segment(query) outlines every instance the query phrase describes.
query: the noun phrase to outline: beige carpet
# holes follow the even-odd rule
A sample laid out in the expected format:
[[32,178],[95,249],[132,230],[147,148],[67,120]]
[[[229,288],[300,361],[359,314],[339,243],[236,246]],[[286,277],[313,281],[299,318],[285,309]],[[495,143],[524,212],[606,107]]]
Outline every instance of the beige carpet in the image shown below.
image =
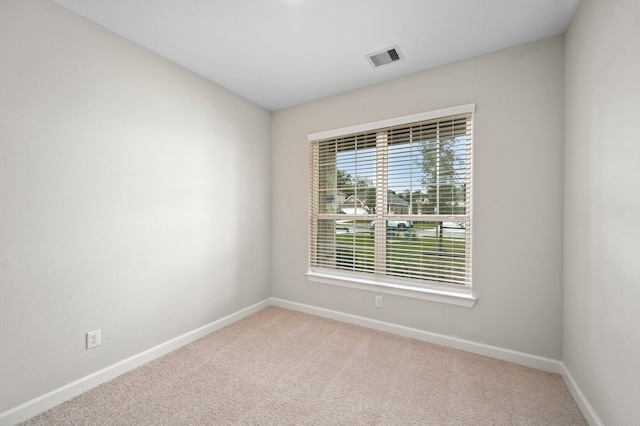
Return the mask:
[[274,307],[269,307],[249,317],[87,392],[24,423],[30,425],[389,425],[582,425],[587,424],[560,376],[476,355],[339,322]]

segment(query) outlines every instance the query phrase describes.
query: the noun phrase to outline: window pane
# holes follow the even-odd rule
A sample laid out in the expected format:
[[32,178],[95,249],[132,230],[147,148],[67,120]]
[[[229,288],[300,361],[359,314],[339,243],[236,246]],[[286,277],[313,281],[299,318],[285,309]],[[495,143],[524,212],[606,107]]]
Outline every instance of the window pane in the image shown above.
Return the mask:
[[363,272],[372,272],[374,268],[374,236],[370,221],[366,220],[320,220],[318,226],[318,266],[327,267]]
[[355,139],[347,143],[342,143],[336,155],[336,200],[338,213],[351,214],[367,214],[375,212],[376,199],[375,184],[375,147],[371,147],[368,139],[361,143]]
[[389,148],[389,189],[395,195],[408,201],[411,214],[429,214],[466,215],[467,182],[470,169],[470,160],[467,125],[467,118],[458,118],[447,121],[410,126],[390,131],[391,146]]
[[467,284],[469,274],[467,260],[469,252],[466,222],[438,222],[412,221],[410,228],[398,226],[402,224],[395,221],[387,221],[386,253],[387,259],[387,275],[404,277],[432,281],[439,281],[456,284]]
[[428,209],[429,201],[427,195],[428,187],[423,170],[424,159],[420,142],[408,142],[404,143],[396,143],[389,146],[388,151],[388,175],[387,180],[388,186],[386,214],[422,214],[433,213]]

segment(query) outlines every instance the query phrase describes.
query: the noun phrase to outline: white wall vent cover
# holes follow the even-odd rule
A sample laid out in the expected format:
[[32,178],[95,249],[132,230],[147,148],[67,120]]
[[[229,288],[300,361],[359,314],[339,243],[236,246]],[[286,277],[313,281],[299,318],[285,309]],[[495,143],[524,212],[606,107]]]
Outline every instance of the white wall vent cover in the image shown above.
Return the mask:
[[397,45],[368,55],[367,54],[367,58],[374,68],[404,59],[404,58]]

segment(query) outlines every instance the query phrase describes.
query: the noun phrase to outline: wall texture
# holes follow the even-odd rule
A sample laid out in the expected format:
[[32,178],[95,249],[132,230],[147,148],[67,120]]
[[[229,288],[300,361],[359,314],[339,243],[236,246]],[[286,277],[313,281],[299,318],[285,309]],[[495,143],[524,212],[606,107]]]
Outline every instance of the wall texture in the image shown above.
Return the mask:
[[[270,113],[230,92],[44,0],[2,0],[0,8],[0,268],[0,412],[269,297]],[[85,351],[85,331],[102,328],[102,347]]]
[[[0,2],[0,360],[0,412],[271,296],[562,360],[605,424],[634,424],[640,391],[637,362],[640,357],[640,270],[638,172],[640,118],[640,5],[636,0],[584,1],[564,40],[557,37],[482,56],[274,113],[267,111],[45,0],[4,0]],[[470,309],[385,295],[384,309],[374,309],[372,293],[307,282],[305,278],[308,250],[308,133],[469,103],[476,102],[474,213],[474,289],[479,303]],[[85,351],[85,331],[102,328],[103,346]]]
[[584,0],[567,33],[566,43],[565,188],[564,247],[564,362],[604,423],[608,425],[638,425],[638,402],[640,398],[640,226],[639,169],[640,145],[637,138],[640,132],[640,3],[636,0],[613,0],[608,2]]
[[[564,39],[556,37],[445,66],[389,82],[276,112],[272,124],[272,296],[533,354],[558,359],[562,357],[562,245],[563,69]],[[306,134],[442,108],[476,102],[474,164],[474,234],[473,287],[478,299],[477,305],[472,309],[385,295],[384,308],[375,310],[373,293],[307,282],[305,277],[308,261],[308,149]]]

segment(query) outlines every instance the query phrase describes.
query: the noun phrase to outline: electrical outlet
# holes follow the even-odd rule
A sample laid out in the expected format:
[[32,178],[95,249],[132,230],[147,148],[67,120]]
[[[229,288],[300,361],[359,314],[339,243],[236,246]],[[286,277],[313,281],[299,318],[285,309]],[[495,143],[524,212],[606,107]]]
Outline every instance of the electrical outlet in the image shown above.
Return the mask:
[[86,333],[86,349],[90,349],[101,345],[101,329],[100,329],[92,331]]
[[382,296],[378,295],[376,295],[374,304],[376,308],[382,308],[383,304],[383,301]]

